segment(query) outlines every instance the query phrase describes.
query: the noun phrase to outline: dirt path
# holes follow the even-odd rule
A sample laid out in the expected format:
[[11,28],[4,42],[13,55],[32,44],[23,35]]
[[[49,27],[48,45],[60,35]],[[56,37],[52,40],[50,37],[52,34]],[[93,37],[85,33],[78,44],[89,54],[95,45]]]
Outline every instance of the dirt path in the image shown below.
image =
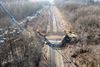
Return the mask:
[[[49,20],[46,30],[47,30],[47,34],[46,38],[54,45],[55,45],[59,44],[62,40],[64,36],[64,32],[65,30],[68,31],[70,30],[70,27],[67,23],[63,18],[62,14],[60,12],[56,7],[57,6],[50,6],[49,10],[47,11],[49,16],[48,18]],[[51,47],[46,45],[45,47],[47,51],[46,50],[47,54],[46,52],[47,57],[46,55],[47,59],[47,65],[44,67],[64,67],[64,63],[63,58],[61,54],[62,54],[62,51],[61,50],[57,50],[52,48]]]
[[67,20],[67,22],[65,21],[63,16],[59,10],[56,6],[52,6],[52,11],[56,20],[58,28],[58,29],[60,32],[64,32],[66,29],[67,33],[71,28],[70,29],[71,26]]
[[[62,32],[63,34],[63,29],[60,23],[61,22],[56,21],[59,19],[56,15],[54,11],[55,11],[55,10],[59,12],[59,11],[55,9],[55,6],[51,6],[50,9],[49,13],[50,17],[49,18],[50,22],[49,20],[47,31],[50,32],[52,31],[51,36],[48,36],[49,41],[52,43],[56,44],[60,43],[60,42],[63,37],[63,36],[58,35],[59,32]],[[52,49],[50,46],[49,48],[49,52],[48,55],[49,53],[48,65],[49,63],[48,67],[64,67],[62,56],[61,54],[60,56],[61,50],[57,51],[59,50]],[[55,35],[52,33],[57,33]],[[58,38],[58,42],[57,40]],[[51,25],[52,25],[52,26],[51,27]]]

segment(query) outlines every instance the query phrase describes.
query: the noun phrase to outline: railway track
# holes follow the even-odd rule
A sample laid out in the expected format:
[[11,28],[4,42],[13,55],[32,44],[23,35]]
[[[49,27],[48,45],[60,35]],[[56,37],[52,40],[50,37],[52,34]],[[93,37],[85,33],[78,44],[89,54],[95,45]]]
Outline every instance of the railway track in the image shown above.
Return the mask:
[[[64,62],[63,62],[63,59],[65,59],[67,63],[70,63],[73,67],[78,67],[78,65],[74,63],[71,59],[67,60],[67,58],[65,56],[62,55],[62,51],[61,50],[58,50],[54,48],[53,50],[52,45],[54,47],[56,45],[56,46],[61,46],[62,45],[62,43],[65,43],[66,44],[67,42],[65,43],[65,41],[68,41],[69,42],[69,40],[72,41],[69,39],[70,38],[68,34],[68,37],[67,37],[67,35],[65,36],[65,34],[64,31],[66,31],[67,34],[70,30],[71,27],[70,24],[67,24],[68,22],[67,22],[63,20],[63,18],[60,12],[59,11],[55,6],[52,6],[50,7],[49,12],[48,12],[50,17],[49,17],[49,22],[47,27],[47,32],[48,33],[46,37],[48,41],[50,42],[49,44],[52,44],[48,46],[48,48],[49,50],[47,51],[49,55],[48,55],[49,57],[48,57],[48,65],[46,67],[64,67]],[[65,38],[69,38],[67,40],[65,40]],[[74,36],[71,36],[71,37],[74,37]],[[64,39],[64,42],[63,42]],[[59,43],[61,43],[59,44]],[[59,20],[59,21],[58,20]],[[53,45],[54,45],[54,46]]]
[[[55,7],[50,7],[49,12],[48,10],[49,16],[49,22],[47,28],[47,33],[48,33],[46,37],[49,41],[51,43],[55,45],[60,43],[62,41],[64,34],[63,32],[59,32],[58,25],[60,24],[56,21],[57,19],[54,14],[53,12],[54,8]],[[57,50],[53,49],[53,48],[48,46],[48,51],[49,49],[48,53],[49,51],[48,55],[49,53],[48,62],[48,66],[46,67],[65,67],[63,65],[63,61],[62,57],[58,52]],[[61,50],[58,51],[61,53]]]

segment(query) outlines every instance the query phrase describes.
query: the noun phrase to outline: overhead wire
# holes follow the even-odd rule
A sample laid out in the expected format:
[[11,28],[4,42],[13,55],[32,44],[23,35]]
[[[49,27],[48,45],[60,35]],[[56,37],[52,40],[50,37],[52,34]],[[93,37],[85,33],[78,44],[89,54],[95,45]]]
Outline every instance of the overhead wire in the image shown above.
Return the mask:
[[7,9],[5,5],[2,4],[6,4],[4,2],[0,2],[0,7],[4,12],[6,14],[11,18],[12,22],[13,25],[18,27],[18,29],[19,27],[21,31],[25,31],[25,29],[21,26],[19,24],[14,15]]
[[[0,2],[0,8],[2,8],[2,9],[11,19],[13,23],[13,25],[20,27],[20,30],[21,28],[23,32],[23,28],[18,24],[18,22],[14,16],[15,15],[12,15],[8,9],[1,3],[3,2]],[[47,64],[48,65],[49,65],[47,61],[44,59],[44,60]],[[38,47],[37,50],[39,50]]]
[[[14,22],[13,25],[18,25],[16,26],[20,27],[21,30],[25,29],[21,27],[18,23],[18,22],[15,18],[10,12],[7,8],[5,8],[3,4],[1,3],[3,2],[0,2],[0,6],[9,17],[11,18],[12,22]],[[62,56],[65,60],[66,58],[67,63],[72,63],[72,61],[67,60],[67,58],[63,55],[57,50],[56,51],[61,55],[62,55]],[[44,37],[46,42],[49,44],[50,44],[49,40],[48,40]],[[48,63],[47,61],[46,63]]]

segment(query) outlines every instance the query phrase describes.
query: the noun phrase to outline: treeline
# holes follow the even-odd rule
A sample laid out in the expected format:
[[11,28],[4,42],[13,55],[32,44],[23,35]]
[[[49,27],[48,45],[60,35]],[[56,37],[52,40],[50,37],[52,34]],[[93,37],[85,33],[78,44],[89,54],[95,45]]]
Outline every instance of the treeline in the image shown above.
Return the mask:
[[[71,54],[73,53],[72,57],[74,57],[75,61],[76,64],[80,67],[96,67],[100,66],[100,55],[99,57],[100,53],[100,47],[99,49],[100,43],[100,2],[96,3],[96,2],[93,4],[94,3],[90,4],[79,4],[70,2],[70,3],[61,2],[59,3],[56,2],[57,7],[58,7],[64,16],[64,18],[67,22],[68,20],[72,26],[71,32],[72,31],[73,33],[73,31],[79,36],[75,39],[78,39],[78,42],[74,43],[73,48],[69,48],[70,46],[70,45],[63,50],[65,51],[64,55],[68,55],[70,52],[71,49]],[[89,50],[89,52],[84,52],[84,50],[87,51],[85,50]],[[91,63],[93,64],[90,64]]]
[[[42,53],[42,49],[44,45],[44,38],[38,35],[36,31],[40,32],[45,33],[46,26],[48,21],[48,13],[46,11],[48,10],[41,10],[41,11],[38,16],[34,19],[33,19],[29,22],[27,22],[26,26],[28,31],[23,31],[23,32],[18,29],[15,27],[7,27],[7,23],[9,22],[5,22],[5,26],[8,28],[1,28],[0,31],[0,67],[41,67],[40,64],[41,64],[40,60],[41,62]],[[44,19],[46,20],[43,20]]]
[[[42,5],[39,1],[38,4],[36,1],[35,3],[23,0],[24,1],[19,0],[21,1],[9,1],[11,0],[7,1],[3,2],[5,1],[1,1],[4,7],[9,10],[12,15],[14,15],[15,18],[19,21],[23,19],[28,16],[35,14],[37,10],[41,9],[43,5],[43,3]],[[7,15],[4,11],[4,9],[3,11],[1,7],[0,10],[0,27],[2,27],[12,25],[10,23],[12,22],[10,18],[9,19],[9,15],[8,17]]]
[[65,21],[67,19],[72,25],[73,29],[78,35],[82,43],[83,42],[86,44],[94,44],[95,45],[100,44],[100,38],[99,40],[100,37],[100,33],[99,35],[100,31],[99,28],[100,30],[100,23],[99,18],[100,20],[99,16],[100,18],[100,5],[98,4],[79,4],[73,3],[67,4],[69,3],[65,4],[63,5],[65,6],[59,6],[62,4],[58,3],[57,2],[58,9],[59,7],[61,11],[64,15],[65,17]]

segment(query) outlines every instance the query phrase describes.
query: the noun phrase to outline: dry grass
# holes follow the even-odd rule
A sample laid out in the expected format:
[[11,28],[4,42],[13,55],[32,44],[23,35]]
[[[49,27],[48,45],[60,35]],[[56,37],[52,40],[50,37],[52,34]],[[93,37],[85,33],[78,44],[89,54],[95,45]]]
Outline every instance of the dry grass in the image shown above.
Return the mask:
[[61,7],[61,11],[62,10],[64,15],[66,18],[64,19],[68,19],[71,23],[73,27],[74,32],[76,32],[77,33],[80,40],[83,40],[81,41],[87,44],[99,44],[100,42],[100,33],[99,35],[100,31],[99,28],[100,30],[100,20],[99,22],[100,18],[100,9],[99,5],[80,5],[76,4],[78,5],[74,4],[68,4],[70,5],[66,5],[66,6],[63,10]]
[[76,32],[77,32],[79,36],[82,41],[83,43],[83,41],[88,44],[94,44],[95,45],[100,44],[100,16],[94,15],[90,15],[88,16],[80,17],[75,23],[75,28],[74,28]]
[[[13,34],[9,35],[9,37],[7,36],[5,36],[9,38],[7,39],[12,38],[14,39],[12,40],[8,40],[5,44],[0,47],[0,65],[1,65],[0,67],[3,67],[1,66],[6,67],[38,67],[39,65],[39,63],[41,59],[43,44],[44,44],[43,42],[43,38],[37,35],[36,35],[35,31],[32,30],[35,29],[35,30],[40,28],[41,31],[44,31],[46,27],[47,21],[49,19],[46,19],[47,17],[45,13],[43,11],[43,14],[41,14],[31,21],[28,23],[32,23],[34,25],[32,26],[33,25],[29,26],[29,28],[30,30],[26,32],[25,30],[24,34],[20,33],[21,34],[16,35],[16,32],[13,36]],[[15,15],[16,15],[18,20],[23,19],[23,18],[29,16],[27,15],[32,15],[32,13],[34,13],[42,7],[42,5],[40,8],[40,4],[35,3],[35,4],[27,2],[23,2],[25,3],[9,4],[9,3],[7,4],[10,11]],[[0,27],[6,28],[7,27],[11,25],[9,23],[11,22],[7,15],[2,13],[2,12],[0,13],[4,15],[1,16],[0,14],[1,17],[0,22]],[[18,38],[19,38],[21,39],[15,42],[12,41],[14,41]],[[6,63],[2,64],[5,60]],[[10,28],[13,29],[15,28]],[[12,44],[12,49],[11,47]],[[16,10],[15,8],[16,6]],[[13,51],[13,55],[12,53]],[[46,20],[43,20],[44,19]],[[13,43],[10,43],[11,42]]]
[[97,5],[88,5],[90,6],[86,5],[88,6],[82,6],[76,10],[74,14],[75,14],[75,16],[73,22],[75,22],[78,18],[91,15],[100,15],[100,7]]
[[[61,12],[63,12],[63,13],[65,17],[65,19],[67,19],[71,22],[74,32],[76,32],[78,35],[79,42],[78,43],[74,43],[73,45],[70,44],[69,46],[64,49],[63,50],[63,55],[67,57],[69,58],[67,59],[71,59],[70,55],[71,56],[75,56],[73,59],[78,66],[81,67],[99,67],[100,65],[100,55],[99,57],[100,53],[100,47],[99,49],[100,45],[100,5],[96,5],[96,4],[94,5],[81,5],[80,7],[80,4],[77,8],[77,5],[75,6],[76,5],[72,6],[74,5],[70,6],[66,6],[64,9],[60,8]],[[81,48],[83,50],[88,50],[89,48],[90,52],[81,53],[81,54],[79,53]],[[72,67],[71,64],[69,64],[65,63],[65,66]],[[75,55],[74,54],[75,52]]]
[[[7,33],[9,34],[6,35],[7,41],[5,41],[5,43],[0,45],[0,65],[1,65],[0,67],[17,67],[15,66],[22,67],[38,67],[39,65],[40,60],[42,52],[43,43],[44,42],[40,40],[43,39],[36,35],[35,34],[33,31],[30,31],[34,34],[31,34],[31,36],[25,36],[27,35],[31,32],[27,32],[28,33],[24,32],[25,35],[21,34],[21,33],[17,35],[16,34],[16,33],[11,34]],[[14,30],[11,28],[10,28],[10,29]],[[8,31],[9,32],[9,29]]]

